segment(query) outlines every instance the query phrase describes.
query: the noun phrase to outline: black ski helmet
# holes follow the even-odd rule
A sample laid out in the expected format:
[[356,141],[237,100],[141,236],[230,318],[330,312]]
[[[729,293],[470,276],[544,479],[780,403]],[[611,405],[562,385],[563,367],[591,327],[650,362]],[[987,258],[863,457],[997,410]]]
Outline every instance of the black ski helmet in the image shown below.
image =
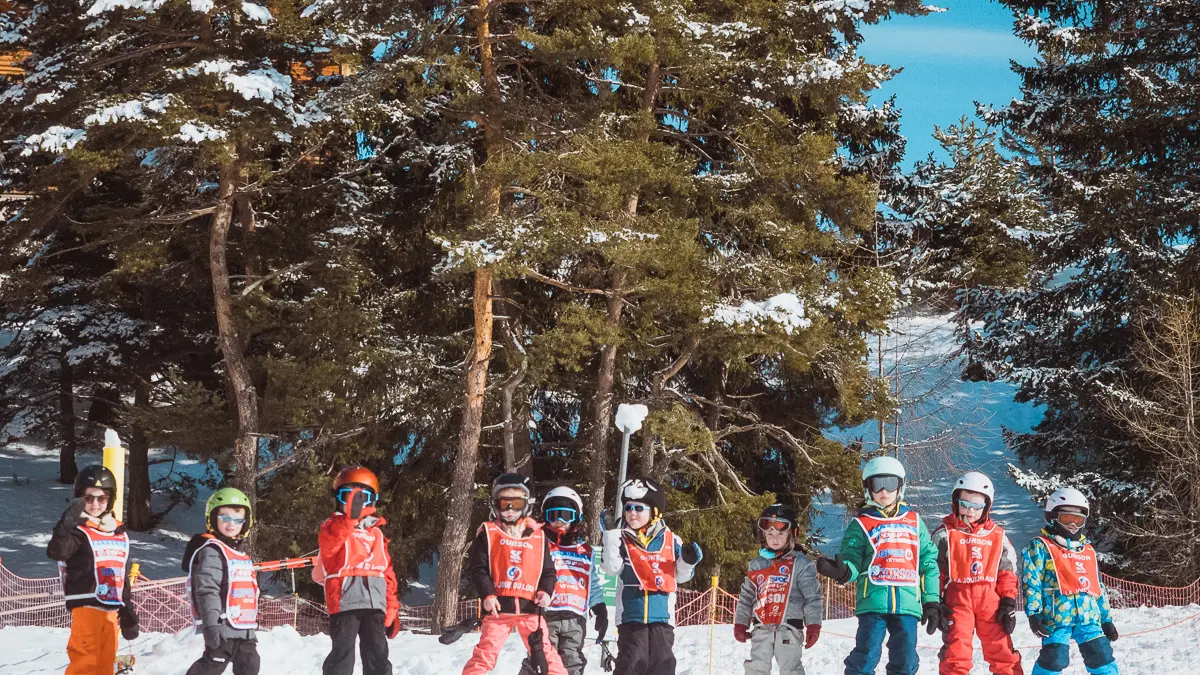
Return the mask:
[[93,465],[84,468],[78,473],[74,483],[74,498],[81,498],[87,488],[97,488],[107,491],[111,500],[117,488],[116,478],[112,471],[102,465]]
[[781,503],[777,503],[764,508],[759,517],[760,520],[766,518],[781,520],[786,520],[792,524],[794,530],[797,526],[797,514],[794,508]]
[[629,502],[638,502],[646,504],[652,508],[652,518],[660,517],[666,510],[666,496],[662,486],[652,479],[635,479],[627,480],[621,487],[621,493],[622,503]]
[[495,508],[495,501],[499,492],[505,489],[518,489],[523,491],[527,502],[525,508],[522,512],[522,518],[529,516],[533,510],[533,480],[529,477],[514,473],[505,473],[496,478],[492,485],[491,500],[489,507],[492,519],[499,516]]

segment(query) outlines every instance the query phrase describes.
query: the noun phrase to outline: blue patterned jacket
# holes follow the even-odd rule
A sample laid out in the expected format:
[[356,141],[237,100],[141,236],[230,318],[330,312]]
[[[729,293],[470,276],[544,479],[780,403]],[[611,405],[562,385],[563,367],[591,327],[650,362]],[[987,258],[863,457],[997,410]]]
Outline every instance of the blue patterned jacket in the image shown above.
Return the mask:
[[[1030,616],[1039,615],[1050,630],[1077,625],[1102,624],[1111,621],[1111,609],[1106,589],[1102,589],[1102,594],[1098,597],[1084,593],[1065,595],[1060,591],[1054,565],[1046,543],[1040,538],[1035,538],[1022,552],[1022,582],[1025,604],[1025,613]],[[1071,550],[1080,550],[1087,542],[1086,537],[1076,541],[1069,541],[1043,530],[1043,535],[1060,545]]]

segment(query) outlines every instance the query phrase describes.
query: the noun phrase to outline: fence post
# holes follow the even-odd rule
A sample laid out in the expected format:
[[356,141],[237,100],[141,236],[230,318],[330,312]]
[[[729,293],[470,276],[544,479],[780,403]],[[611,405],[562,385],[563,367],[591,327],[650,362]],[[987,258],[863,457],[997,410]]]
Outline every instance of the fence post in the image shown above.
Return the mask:
[[711,579],[711,587],[709,591],[710,597],[710,643],[709,650],[710,654],[708,671],[710,675],[713,673],[713,647],[714,637],[719,579],[719,575],[713,575]]
[[296,585],[295,574],[295,567],[290,567],[290,572],[293,600],[293,627],[298,630],[298,617],[299,599]]

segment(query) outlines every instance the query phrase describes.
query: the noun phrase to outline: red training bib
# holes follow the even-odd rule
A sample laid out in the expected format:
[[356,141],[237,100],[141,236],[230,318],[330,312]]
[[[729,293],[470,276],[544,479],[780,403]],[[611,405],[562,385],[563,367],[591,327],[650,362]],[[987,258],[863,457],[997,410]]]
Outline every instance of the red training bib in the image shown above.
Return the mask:
[[675,558],[673,533],[668,529],[664,531],[663,545],[659,551],[649,552],[634,543],[629,535],[625,534],[625,547],[634,572],[643,591],[654,592],[674,592],[677,587],[675,576]]
[[996,583],[1004,547],[1004,530],[996,525],[991,530],[972,534],[955,529],[947,528],[949,582],[959,584]]
[[593,566],[591,546],[582,543],[572,546],[562,546],[550,542],[550,552],[556,568],[556,585],[550,611],[569,611],[585,617],[590,606],[590,588]]
[[[533,532],[527,537],[513,537],[505,533],[501,527],[493,522],[489,521],[483,524],[488,537],[489,553],[492,580],[498,596],[533,600],[536,594],[538,582],[542,572],[543,558],[546,545],[545,536],[540,527],[535,527]],[[521,528],[527,527],[526,521],[522,521]]]
[[761,623],[775,625],[782,623],[786,614],[795,570],[795,560],[793,556],[773,560],[769,566],[761,570],[749,573],[749,577],[757,588],[757,597],[754,608],[755,616]]
[[873,550],[873,557],[868,570],[868,578],[871,583],[882,586],[916,586],[919,582],[919,569],[918,565],[920,548],[919,529],[919,515],[914,511],[909,511],[894,518],[879,518],[867,515],[860,515],[855,518],[866,534]]
[[1056,544],[1045,537],[1040,537],[1050,552],[1060,590],[1065,595],[1073,595],[1082,593],[1097,596],[1102,594],[1096,554],[1092,546],[1087,543],[1081,551],[1072,551]]
[[187,595],[192,604],[192,614],[195,625],[200,626],[202,622],[193,596],[191,572],[197,554],[206,546],[214,546],[221,554],[225,562],[226,582],[226,594],[224,599],[222,616],[233,628],[245,630],[257,630],[257,608],[259,593],[259,587],[253,563],[249,555],[231,547],[210,534],[206,534],[208,541],[199,547],[193,555],[186,584]]
[[[87,537],[92,553],[94,568],[95,589],[93,593],[88,593],[65,596],[64,600],[77,600],[94,598],[102,604],[113,606],[124,606],[122,598],[125,580],[125,573],[129,552],[129,539],[126,533],[115,534],[80,525],[78,527]],[[60,571],[65,570],[65,564],[60,562]]]

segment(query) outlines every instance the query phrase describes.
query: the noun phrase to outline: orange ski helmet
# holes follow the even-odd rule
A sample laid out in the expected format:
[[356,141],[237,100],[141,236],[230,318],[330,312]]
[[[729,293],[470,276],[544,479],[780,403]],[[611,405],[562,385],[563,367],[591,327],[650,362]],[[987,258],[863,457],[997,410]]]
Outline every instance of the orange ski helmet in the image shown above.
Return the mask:
[[335,479],[332,488],[335,492],[343,486],[351,483],[363,485],[371,489],[375,494],[379,494],[379,482],[375,473],[368,468],[358,465],[350,465],[341,470]]

